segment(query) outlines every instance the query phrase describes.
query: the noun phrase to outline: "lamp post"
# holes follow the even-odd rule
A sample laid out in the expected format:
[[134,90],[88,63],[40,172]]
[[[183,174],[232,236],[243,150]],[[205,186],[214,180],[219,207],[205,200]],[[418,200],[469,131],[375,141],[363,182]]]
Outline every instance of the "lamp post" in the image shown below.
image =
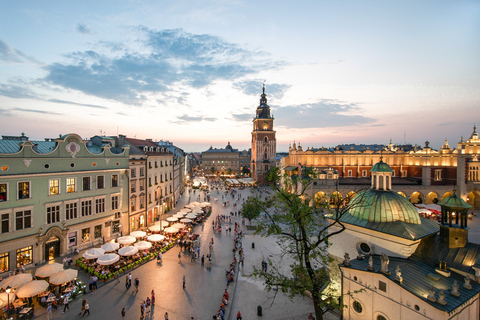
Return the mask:
[[10,307],[9,298],[9,294],[11,291],[11,287],[9,286],[8,285],[6,289],[7,297],[7,317],[9,317],[10,313]]

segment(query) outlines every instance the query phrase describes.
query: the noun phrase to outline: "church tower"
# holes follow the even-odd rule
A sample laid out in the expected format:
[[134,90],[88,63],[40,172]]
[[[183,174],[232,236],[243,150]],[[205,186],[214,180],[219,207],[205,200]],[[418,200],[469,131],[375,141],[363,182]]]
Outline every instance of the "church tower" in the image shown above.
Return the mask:
[[274,118],[270,114],[270,108],[267,104],[267,100],[265,92],[265,86],[263,86],[263,92],[261,96],[260,103],[256,111],[256,116],[253,120],[252,142],[251,153],[251,168],[252,178],[260,183],[260,184],[265,183],[264,178],[265,173],[272,167],[276,166],[276,133],[273,129],[273,122]]

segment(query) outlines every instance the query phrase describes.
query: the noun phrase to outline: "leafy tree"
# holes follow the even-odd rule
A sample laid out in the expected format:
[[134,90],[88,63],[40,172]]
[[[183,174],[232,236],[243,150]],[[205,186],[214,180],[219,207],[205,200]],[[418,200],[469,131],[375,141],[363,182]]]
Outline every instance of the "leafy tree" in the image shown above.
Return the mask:
[[230,168],[227,169],[227,174],[230,175],[231,175],[232,171],[232,169]]
[[211,173],[214,174],[215,174],[216,170],[215,167],[212,166],[210,169]]
[[249,175],[251,173],[248,167],[246,166],[245,165],[242,169],[242,174],[247,175]]
[[[264,277],[266,290],[278,289],[292,297],[309,292],[312,298],[317,319],[322,319],[325,313],[332,310],[343,308],[342,301],[339,297],[340,293],[330,290],[324,291],[329,282],[329,264],[332,260],[327,253],[331,237],[342,232],[346,228],[339,220],[341,216],[354,206],[358,205],[359,201],[346,201],[347,205],[343,206],[338,202],[333,209],[324,200],[315,204],[323,206],[323,213],[318,211],[306,192],[316,175],[312,171],[305,169],[291,177],[285,175],[280,183],[279,168],[272,168],[266,175],[266,180],[270,182],[274,192],[273,197],[262,200],[258,197],[250,197],[244,205],[241,211],[242,216],[259,217],[262,213],[266,216],[258,219],[256,233],[262,236],[276,236],[283,255],[291,256],[294,261],[290,266],[291,274],[287,275],[280,272],[278,268],[270,263],[271,267],[268,273],[255,269],[253,276]],[[328,218],[324,214],[328,214]]]

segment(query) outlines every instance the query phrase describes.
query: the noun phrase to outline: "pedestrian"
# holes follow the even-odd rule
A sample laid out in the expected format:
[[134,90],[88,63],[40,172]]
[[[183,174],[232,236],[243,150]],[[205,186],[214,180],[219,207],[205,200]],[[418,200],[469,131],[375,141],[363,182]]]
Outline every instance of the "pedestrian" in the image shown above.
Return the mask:
[[169,319],[168,315],[168,312],[165,312],[164,317],[165,320],[168,320]]
[[183,280],[182,278],[183,282],[183,289],[185,289],[186,279],[184,274],[183,276]]
[[308,318],[306,319],[311,320],[315,320],[315,318],[314,318],[312,313],[309,313]]
[[240,311],[237,312],[236,320],[242,320],[242,317]]
[[85,315],[88,311],[88,315],[90,315],[89,306],[89,305],[88,301],[85,302],[84,312],[82,316],[82,317],[85,316]]
[[119,272],[117,271],[115,275],[116,279],[116,281],[115,285],[116,285],[120,283],[119,276]]
[[131,273],[129,273],[128,280],[128,288],[130,288],[132,283],[132,277]]
[[262,272],[264,272],[265,264],[265,260],[262,260],[262,264],[261,262],[262,268]]
[[125,319],[126,313],[125,308],[123,308],[121,312],[122,320]]
[[64,304],[64,309],[62,313],[65,313],[66,309],[69,309],[69,301],[67,296],[65,294],[63,302]]
[[204,266],[205,256],[206,255],[202,255],[201,260],[201,265]]
[[93,278],[93,294],[97,293],[96,292],[97,287],[97,283],[98,279],[96,275],[94,275]]
[[145,303],[140,303],[141,315],[140,319],[144,319],[145,315]]
[[125,279],[125,286],[128,291],[129,288],[129,283],[128,276],[126,276]]
[[264,263],[265,264],[264,267],[266,273],[267,271],[268,262],[266,260]]
[[179,252],[178,255],[179,263],[181,263],[181,252]]
[[53,319],[52,306],[50,303],[47,307],[46,314],[47,312],[47,320],[51,320]]
[[137,294],[138,290],[139,284],[139,279],[137,278],[135,278],[135,280],[134,284],[136,289],[135,291]]
[[86,300],[87,299],[83,298],[81,308],[81,310],[79,314],[80,316],[84,310],[85,306]]
[[152,290],[151,295],[151,301],[152,305],[155,305],[155,295],[154,290]]

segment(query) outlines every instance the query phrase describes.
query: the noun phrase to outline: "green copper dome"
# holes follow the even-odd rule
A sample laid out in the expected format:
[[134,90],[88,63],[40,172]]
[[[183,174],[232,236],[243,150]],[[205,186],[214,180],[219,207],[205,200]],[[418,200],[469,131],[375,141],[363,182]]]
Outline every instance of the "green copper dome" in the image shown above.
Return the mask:
[[448,207],[454,209],[468,209],[473,207],[467,203],[461,198],[457,196],[455,191],[453,195],[446,198],[440,202],[439,201],[438,205]]
[[[389,191],[382,191],[371,189],[360,192],[351,200],[350,205],[352,208],[348,211],[354,217],[371,222],[388,222],[401,221],[414,224],[422,224],[418,213],[415,207],[411,204],[409,200],[395,192]],[[386,163],[385,165],[391,170],[389,166]]]
[[370,172],[393,172],[393,171],[390,166],[381,159],[380,161],[373,166],[370,170]]

